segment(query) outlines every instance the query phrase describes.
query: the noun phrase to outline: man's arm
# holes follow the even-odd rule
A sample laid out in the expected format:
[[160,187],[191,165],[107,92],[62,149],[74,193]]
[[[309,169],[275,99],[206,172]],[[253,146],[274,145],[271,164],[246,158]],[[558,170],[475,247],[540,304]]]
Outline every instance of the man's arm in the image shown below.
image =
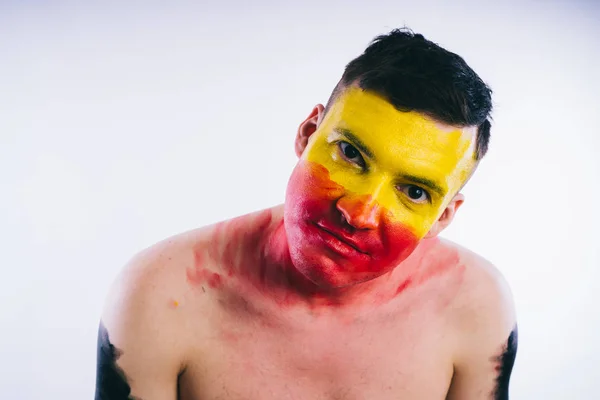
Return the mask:
[[117,365],[117,361],[122,352],[111,343],[107,330],[101,321],[98,333],[97,369],[96,384],[96,392],[95,396],[96,400],[105,399],[135,399],[131,395],[131,389],[124,371]]
[[496,383],[494,393],[495,399],[508,399],[509,395],[509,383],[516,356],[518,345],[518,327],[515,325],[514,329],[512,330],[502,351],[497,359],[496,359],[498,375],[496,379]]
[[110,293],[101,321],[98,333],[97,371],[95,400],[150,400],[155,399],[168,400],[177,398],[177,380],[182,368],[181,345],[172,338],[184,336],[175,334],[173,326],[177,326],[162,289],[168,279],[164,275],[164,269],[152,261],[152,253],[136,257],[122,272]]
[[494,354],[487,357],[481,352],[479,359],[471,361],[470,365],[459,365],[456,367],[451,386],[447,399],[450,400],[509,400],[509,382],[517,351],[518,330],[516,325],[508,337],[501,349]]
[[[470,304],[464,307],[466,311],[462,316],[462,334],[456,357],[452,382],[447,396],[447,400],[509,400],[509,383],[518,347],[518,331],[514,306],[511,293],[505,281],[494,269],[493,273],[483,277],[479,275],[479,286],[476,292],[471,294],[466,301]],[[488,273],[494,267],[487,266]]]

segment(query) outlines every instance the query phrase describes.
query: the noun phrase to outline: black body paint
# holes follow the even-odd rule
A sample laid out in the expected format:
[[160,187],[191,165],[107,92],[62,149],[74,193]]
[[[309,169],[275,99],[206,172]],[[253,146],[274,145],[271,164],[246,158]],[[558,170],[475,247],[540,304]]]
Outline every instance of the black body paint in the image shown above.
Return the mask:
[[96,390],[95,395],[95,400],[137,400],[129,395],[131,390],[126,378],[125,374],[122,369],[118,367],[116,362],[122,352],[110,343],[108,332],[102,323],[100,323],[98,334]]
[[516,325],[509,337],[501,355],[497,358],[499,375],[496,380],[496,388],[494,392],[494,400],[509,400],[509,383],[516,356],[518,345],[518,329]]

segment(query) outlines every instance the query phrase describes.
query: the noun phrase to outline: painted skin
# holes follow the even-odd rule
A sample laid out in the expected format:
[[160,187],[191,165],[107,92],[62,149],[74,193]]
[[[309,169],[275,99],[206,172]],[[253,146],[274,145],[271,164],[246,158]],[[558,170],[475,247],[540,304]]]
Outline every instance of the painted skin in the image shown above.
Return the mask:
[[295,268],[320,286],[341,287],[356,284],[379,276],[391,270],[408,257],[429,231],[470,175],[475,165],[473,156],[474,140],[473,130],[455,128],[451,130],[418,113],[399,111],[378,95],[353,87],[346,90],[333,105],[309,140],[308,144],[291,176],[286,196],[284,221],[291,258]]
[[[472,130],[443,126],[420,114],[400,112],[380,96],[351,87],[338,98],[316,130],[310,135],[309,142],[289,180],[284,209],[283,225],[279,223],[282,217],[273,217],[271,210],[221,223],[215,229],[215,242],[207,249],[210,259],[217,260],[227,275],[241,274],[252,280],[259,275],[263,281],[256,284],[285,304],[297,297],[319,298],[321,304],[329,305],[342,303],[333,289],[345,288],[356,291],[355,298],[369,292],[378,292],[380,299],[390,299],[389,295],[381,296],[384,287],[377,282],[366,282],[392,271],[408,257],[428,233],[472,171],[475,164],[473,157],[474,136]],[[458,265],[447,262],[450,257],[443,252],[438,264],[427,258],[428,266],[444,264],[435,271],[420,267],[421,255],[401,267],[407,273],[391,283],[393,296],[399,294],[409,283],[424,282],[423,276],[431,277]],[[203,270],[205,249],[196,250],[196,266],[188,271],[188,280],[196,285],[206,281],[211,288],[224,280],[216,272]],[[222,249],[218,243],[222,236],[229,244]],[[254,234],[249,227],[255,225],[259,228]],[[425,253],[431,245],[422,246]]]

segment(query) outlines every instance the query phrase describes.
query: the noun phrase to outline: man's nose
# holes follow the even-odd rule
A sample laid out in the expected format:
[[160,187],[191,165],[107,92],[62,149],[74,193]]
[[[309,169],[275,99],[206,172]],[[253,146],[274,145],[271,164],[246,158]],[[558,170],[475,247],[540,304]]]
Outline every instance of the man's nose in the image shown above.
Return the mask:
[[379,226],[380,214],[380,207],[377,203],[372,195],[346,195],[337,200],[336,207],[341,213],[347,222],[347,223],[357,229],[375,229]]

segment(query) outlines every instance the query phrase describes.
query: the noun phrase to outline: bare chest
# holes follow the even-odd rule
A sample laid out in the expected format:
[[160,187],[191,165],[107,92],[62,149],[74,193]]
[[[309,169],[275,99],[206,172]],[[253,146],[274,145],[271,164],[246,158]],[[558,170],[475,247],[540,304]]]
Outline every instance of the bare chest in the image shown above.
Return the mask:
[[186,371],[180,381],[181,400],[244,399],[248,400],[293,399],[327,400],[342,399],[444,399],[452,376],[452,365],[450,348],[443,325],[439,319],[407,313],[402,315],[404,320],[383,317],[375,320],[355,321],[344,324],[315,323],[300,327],[279,326],[275,325],[265,326],[255,321],[223,321],[206,335],[206,339],[192,351]]

